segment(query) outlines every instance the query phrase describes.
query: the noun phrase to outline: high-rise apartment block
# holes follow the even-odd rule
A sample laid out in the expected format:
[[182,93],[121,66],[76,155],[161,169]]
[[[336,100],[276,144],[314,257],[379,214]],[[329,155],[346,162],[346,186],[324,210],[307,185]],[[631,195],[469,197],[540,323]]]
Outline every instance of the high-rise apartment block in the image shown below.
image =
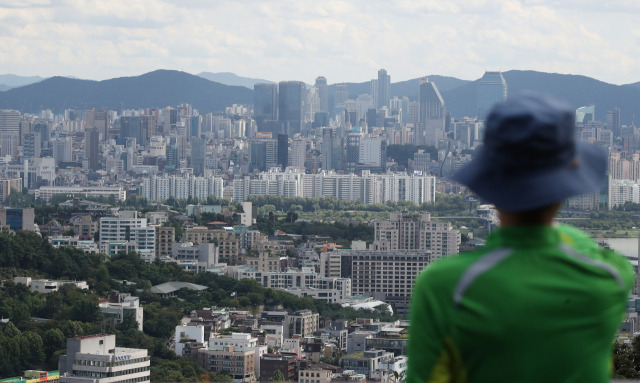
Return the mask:
[[341,277],[351,279],[352,296],[368,296],[385,302],[394,304],[399,314],[407,314],[414,281],[418,275],[435,257],[428,251],[403,250],[399,251],[376,251],[368,250],[364,251],[341,251]]
[[459,231],[453,229],[451,223],[447,221],[438,222],[431,220],[430,214],[424,213],[417,216],[413,216],[406,212],[391,213],[389,221],[374,221],[374,240],[372,248],[379,251],[416,250],[423,251],[429,251],[434,259],[450,254],[458,254],[461,236]]

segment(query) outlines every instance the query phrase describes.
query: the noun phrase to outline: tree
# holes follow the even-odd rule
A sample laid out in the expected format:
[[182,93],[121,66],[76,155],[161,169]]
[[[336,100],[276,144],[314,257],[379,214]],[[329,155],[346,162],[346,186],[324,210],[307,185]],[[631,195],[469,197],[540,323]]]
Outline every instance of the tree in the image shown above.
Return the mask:
[[271,380],[274,382],[285,382],[286,380],[282,372],[279,369],[275,371],[273,376]]
[[54,329],[50,329],[45,332],[42,337],[43,344],[45,353],[47,358],[50,358],[56,351],[60,350],[64,350],[66,347],[66,338],[60,329],[56,328]]

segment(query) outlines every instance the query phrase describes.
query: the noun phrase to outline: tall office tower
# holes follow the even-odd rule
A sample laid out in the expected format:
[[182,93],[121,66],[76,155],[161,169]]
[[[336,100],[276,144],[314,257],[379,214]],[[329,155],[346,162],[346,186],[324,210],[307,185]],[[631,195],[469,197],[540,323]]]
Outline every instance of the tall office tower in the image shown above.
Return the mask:
[[576,115],[575,119],[577,125],[584,125],[590,122],[596,121],[595,116],[595,105],[591,104],[586,106],[580,107],[576,109]]
[[291,141],[291,146],[290,144],[291,151],[288,160],[288,166],[302,168],[304,168],[306,155],[307,141],[301,138],[298,138]]
[[377,108],[379,109],[383,107],[388,105],[389,100],[390,96],[390,77],[385,69],[380,69],[378,72],[377,90],[378,90]]
[[381,137],[363,137],[359,145],[359,153],[358,162],[361,167],[376,172],[383,172],[386,170],[387,152],[387,148],[386,141]]
[[370,82],[370,93],[372,97],[374,104],[374,108],[378,109],[379,102],[378,81],[377,79],[372,79]]
[[169,172],[174,171],[179,168],[180,161],[179,158],[179,147],[176,143],[167,145],[166,152],[166,162],[165,169]]
[[68,162],[72,161],[72,141],[71,137],[65,137],[63,138],[59,138],[53,141],[52,144],[53,157],[55,162],[57,166],[60,162]]
[[41,122],[36,122],[33,126],[33,132],[35,132],[40,133],[41,143],[43,147],[45,146],[47,141],[51,138],[51,131],[50,127],[47,123]]
[[258,126],[258,131],[265,131],[265,122],[269,121],[270,122],[278,120],[278,102],[277,85],[275,84],[259,83],[254,85],[254,119]]
[[478,80],[476,96],[477,108],[477,116],[479,120],[485,120],[487,114],[493,105],[498,102],[505,100],[507,97],[508,88],[505,80],[500,71],[486,71],[482,78]]
[[355,173],[359,161],[360,151],[360,144],[363,135],[360,133],[349,133],[346,139],[345,162],[345,171],[349,173]]
[[33,133],[28,133],[24,134],[23,139],[23,153],[25,158],[33,158],[40,157],[41,148],[41,144],[40,133],[35,132]]
[[329,112],[328,95],[328,90],[327,79],[323,76],[318,76],[315,81],[315,86],[318,90],[319,102],[319,111],[327,113]]
[[436,146],[438,140],[444,135],[444,127],[446,112],[443,98],[441,96],[435,83],[429,81],[427,76],[419,79],[419,86],[420,122],[416,128],[414,140],[417,145],[427,145]]
[[607,124],[608,128],[612,131],[614,138],[621,137],[621,108],[614,108],[613,110],[607,111]]
[[355,108],[357,117],[356,117],[358,122],[361,120],[366,120],[366,114],[369,109],[375,108],[375,104],[372,95],[364,93],[359,95],[356,100]]
[[336,129],[332,128],[323,128],[322,151],[322,170],[338,170],[342,169],[343,155],[342,144],[342,140]]
[[319,111],[319,103],[320,105],[318,90],[315,86],[307,90],[303,102],[303,122],[313,121],[315,113]]
[[303,81],[283,81],[279,83],[278,112],[279,121],[284,124],[284,132],[291,137],[300,132],[303,124],[303,102],[306,91],[306,87]]
[[205,140],[195,136],[191,138],[191,164],[193,169],[194,175],[199,176],[204,174],[205,161],[206,151],[206,140]]
[[7,156],[7,155],[11,156],[12,160],[17,159],[17,152],[20,140],[19,136],[11,134],[0,133],[1,149],[0,151],[2,156]]
[[94,171],[98,169],[99,165],[100,149],[99,142],[100,142],[99,138],[100,132],[95,128],[92,128],[85,130],[85,157],[88,161],[88,170]]
[[334,101],[334,114],[341,114],[345,107],[344,105],[348,97],[348,89],[345,83],[335,84]]
[[137,141],[138,145],[146,146],[148,139],[156,134],[156,130],[157,118],[152,115],[140,115],[141,125],[141,133],[139,138]]
[[200,137],[201,135],[201,120],[202,120],[201,116],[192,116],[190,119],[190,132],[189,136],[192,137]]
[[94,109],[85,111],[85,129],[97,129],[100,136],[100,139],[104,140],[108,139],[108,112],[105,110],[97,110]]
[[15,135],[17,136],[20,135],[20,120],[21,116],[19,111],[15,110],[0,110],[0,134]]
[[277,165],[278,157],[278,141],[273,139],[258,139],[250,142],[250,169],[252,172],[255,168],[260,171],[267,171]]
[[288,141],[288,136],[285,134],[277,134],[277,164],[281,166],[284,170],[288,163],[288,150],[289,146]]
[[128,138],[136,138],[137,141],[142,142],[147,141],[141,139],[142,127],[141,117],[122,116],[120,119],[120,137],[125,140]]

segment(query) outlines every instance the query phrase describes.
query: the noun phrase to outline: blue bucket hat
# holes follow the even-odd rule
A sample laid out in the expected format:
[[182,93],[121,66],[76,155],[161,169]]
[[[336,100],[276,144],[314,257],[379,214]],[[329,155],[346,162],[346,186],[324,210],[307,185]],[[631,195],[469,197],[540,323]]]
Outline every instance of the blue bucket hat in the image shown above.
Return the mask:
[[575,141],[575,111],[566,103],[532,92],[527,92],[509,97],[506,101],[496,104],[487,116],[484,143],[478,154],[471,162],[454,175],[453,179],[468,187],[478,195],[502,210],[514,212],[527,211],[553,204],[571,196],[597,192],[602,186],[605,179],[607,164],[606,154],[596,145]]

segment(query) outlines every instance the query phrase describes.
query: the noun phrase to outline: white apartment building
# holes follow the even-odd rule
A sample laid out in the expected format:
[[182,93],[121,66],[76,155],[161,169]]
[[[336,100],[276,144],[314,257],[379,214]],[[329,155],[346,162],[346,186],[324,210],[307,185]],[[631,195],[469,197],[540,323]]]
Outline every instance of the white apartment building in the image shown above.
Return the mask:
[[159,176],[155,175],[149,178],[143,179],[141,187],[141,195],[150,200],[155,201],[161,201],[173,197],[177,199],[186,199],[190,197],[195,197],[201,200],[206,200],[209,195],[215,198],[223,198],[224,183],[222,178],[209,175],[198,177],[191,175],[180,176],[178,175],[165,175]]
[[138,218],[138,211],[120,211],[117,217],[104,217],[100,218],[99,233],[101,253],[109,254],[109,243],[132,242],[136,244],[137,250],[142,255],[152,259],[155,255],[155,228],[147,225],[147,218]]
[[619,205],[622,205],[626,202],[640,203],[640,186],[634,181],[630,179],[614,179],[609,176],[608,201],[608,208],[610,210]]
[[374,241],[370,248],[371,250],[382,251],[413,250],[430,251],[432,256],[437,258],[458,253],[461,240],[461,233],[457,230],[453,230],[450,222],[444,221],[432,221],[429,213],[423,213],[417,216],[413,216],[406,212],[395,212],[390,214],[390,219],[386,221],[374,221]]
[[118,383],[123,382],[134,383],[150,381],[150,360],[147,349],[116,347],[116,335],[99,334],[67,339],[67,353],[59,358],[60,383]]
[[324,196],[333,197],[339,200],[358,200],[364,203],[385,203],[389,201],[410,201],[418,204],[435,202],[435,177],[423,175],[398,173],[373,174],[368,171],[363,171],[361,176],[354,174],[338,174],[332,171],[323,171],[317,174],[305,174],[303,170],[294,168],[288,168],[284,171],[274,168],[267,172],[259,173],[257,178],[244,177],[234,179],[233,186],[233,198],[238,201],[243,201],[250,195],[275,195],[287,197],[294,197],[315,198]]
[[126,201],[126,192],[123,187],[109,187],[105,186],[85,187],[76,186],[72,187],[54,186],[48,186],[46,187],[41,187],[35,190],[35,195],[36,199],[40,198],[45,201],[49,202],[54,195],[62,195],[78,197],[88,196],[95,197],[108,197],[112,196],[119,201]]

